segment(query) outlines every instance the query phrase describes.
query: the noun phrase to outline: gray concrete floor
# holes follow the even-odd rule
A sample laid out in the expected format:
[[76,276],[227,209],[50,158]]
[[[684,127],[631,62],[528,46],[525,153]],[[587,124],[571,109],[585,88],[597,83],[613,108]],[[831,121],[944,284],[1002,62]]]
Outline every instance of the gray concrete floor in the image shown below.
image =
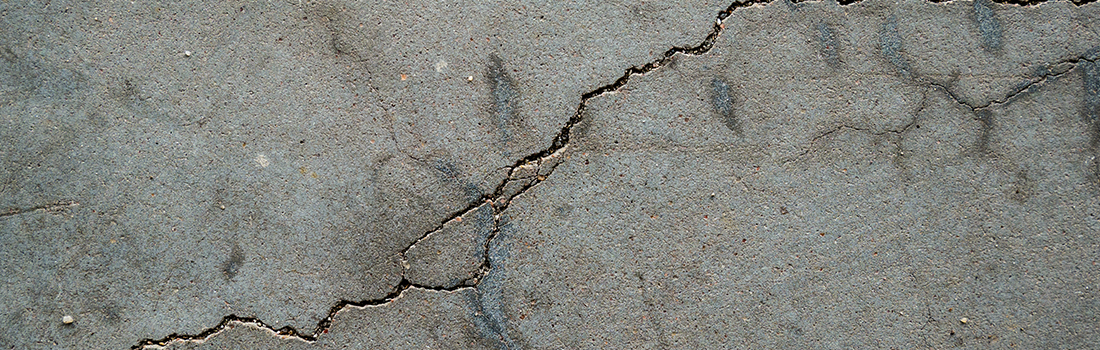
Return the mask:
[[1054,1],[1022,5],[979,1],[867,0],[854,3],[769,1],[720,3],[701,1],[672,2],[202,2],[0,2],[0,235],[0,349],[481,348],[1090,348],[1100,340],[1100,64],[1100,3]]

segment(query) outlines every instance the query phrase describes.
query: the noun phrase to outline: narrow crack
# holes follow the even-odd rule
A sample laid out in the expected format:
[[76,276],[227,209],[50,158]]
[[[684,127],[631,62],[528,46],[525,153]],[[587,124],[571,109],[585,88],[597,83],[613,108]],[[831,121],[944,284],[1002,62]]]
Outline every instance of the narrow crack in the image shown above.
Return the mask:
[[[506,167],[508,175],[497,185],[492,194],[483,196],[443,219],[436,227],[423,234],[399,253],[403,269],[401,281],[388,293],[380,298],[357,301],[342,300],[333,305],[327,316],[320,321],[311,333],[303,333],[290,326],[275,329],[258,318],[232,315],[225,316],[219,324],[196,334],[172,334],[160,339],[144,339],[131,348],[165,347],[174,342],[202,341],[236,324],[247,324],[269,330],[280,336],[297,338],[307,342],[315,342],[319,336],[328,332],[336,315],[345,308],[354,307],[362,308],[385,305],[399,298],[409,289],[416,289],[440,292],[452,292],[477,288],[493,267],[490,252],[493,240],[500,234],[503,214],[513,200],[546,180],[563,160],[562,154],[571,141],[573,128],[584,120],[588,100],[620,90],[635,76],[641,76],[667,65],[678,55],[696,56],[708,53],[724,29],[723,21],[733,14],[738,9],[767,4],[778,0],[742,0],[734,2],[718,13],[711,31],[699,45],[684,47],[673,47],[667,50],[658,58],[648,63],[630,67],[615,81],[583,94],[576,110],[552,141],[549,147],[520,158],[513,165]],[[492,208],[494,217],[493,227],[483,246],[482,261],[478,274],[454,287],[446,287],[422,285],[409,281],[405,275],[408,271],[407,253],[414,247],[448,224],[486,204]],[[1041,4],[1047,0],[992,0],[997,3],[1027,6]],[[398,151],[417,161],[423,161],[402,150],[396,136],[395,126],[391,117],[391,137]],[[814,138],[815,140],[845,128],[867,131],[872,130],[853,126],[843,125]],[[1049,77],[1044,77],[1023,87],[1005,99],[1003,103]],[[915,120],[898,130],[889,130],[877,134],[893,133],[902,134],[914,124]],[[0,217],[14,215],[27,211],[47,208],[34,207],[20,212],[0,213]],[[846,6],[863,0],[839,0],[839,5]],[[1074,1],[1075,5],[1080,6],[1097,0]],[[942,84],[937,86],[947,91],[957,102],[962,103]],[[379,105],[387,115],[391,114],[382,101]],[[374,93],[378,92],[368,79],[368,86]],[[517,188],[508,186],[514,183],[520,183]],[[936,3],[952,1],[929,0]],[[1063,72],[1050,77],[1060,76]]]
[[1048,80],[1058,78],[1070,73],[1076,68],[1081,61],[1095,62],[1095,59],[1090,59],[1090,56],[1095,56],[1097,53],[1088,52],[1073,58],[1065,59],[1060,61],[1046,66],[1042,74],[1024,83],[1020,84],[1002,99],[994,99],[979,105],[973,105],[963,99],[948,87],[948,84],[938,82],[925,79],[917,79],[930,86],[944,91],[952,100],[958,104],[966,107],[975,112],[987,109],[995,106],[1007,104],[1013,101],[1016,97],[1029,91],[1034,87],[1041,86]]
[[[955,103],[971,110],[975,115],[975,119],[985,124],[989,123],[989,116],[984,113],[979,113],[993,107],[1010,103],[1019,96],[1038,86],[1042,86],[1047,80],[1059,78],[1073,71],[1082,61],[1095,62],[1100,59],[1100,49],[1092,49],[1078,56],[1046,65],[1043,73],[1025,83],[1019,84],[1002,99],[994,99],[979,105],[973,105],[963,99],[953,91],[946,84],[919,77],[913,79],[918,82],[924,84],[935,90],[941,90]],[[809,146],[804,149],[798,154],[790,157],[783,161],[783,165],[793,162],[812,152],[812,145],[821,139],[842,130],[864,131],[879,136],[889,133],[901,135],[910,129],[916,122],[916,115],[909,123],[898,129],[891,129],[877,132],[869,128],[846,124],[837,126],[816,136],[808,142]],[[928,97],[926,92],[917,111],[923,110]]]
[[[782,165],[787,165],[804,157],[813,151],[813,145],[823,138],[843,130],[850,130],[869,133],[875,136],[881,136],[891,134],[899,136],[903,135],[916,125],[920,114],[926,107],[928,96],[928,90],[924,90],[921,101],[907,123],[899,128],[889,129],[878,131],[871,128],[847,124],[842,124],[824,132],[814,137],[808,142],[808,146],[804,148],[801,152],[782,161]],[[896,147],[900,147],[899,141],[894,141]]]
[[74,201],[63,200],[50,203],[30,207],[20,208],[11,208],[0,213],[0,218],[19,215],[41,210],[50,213],[56,213],[68,210],[68,209],[79,205],[79,203]]

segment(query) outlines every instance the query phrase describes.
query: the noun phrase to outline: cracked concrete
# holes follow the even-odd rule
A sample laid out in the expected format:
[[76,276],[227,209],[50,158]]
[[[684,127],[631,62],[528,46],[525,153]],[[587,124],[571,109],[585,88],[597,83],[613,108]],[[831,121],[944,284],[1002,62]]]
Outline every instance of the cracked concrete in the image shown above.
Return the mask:
[[858,347],[935,348],[983,346],[1086,347],[1097,340],[1097,193],[1100,187],[1097,68],[1100,8],[1094,3],[1049,2],[1025,7],[994,2],[868,1],[854,3],[767,1],[663,5],[649,2],[381,4],[345,1],[224,4],[172,3],[113,4],[31,3],[0,5],[0,106],[4,111],[0,210],[5,284],[0,347],[11,348],[569,348]]

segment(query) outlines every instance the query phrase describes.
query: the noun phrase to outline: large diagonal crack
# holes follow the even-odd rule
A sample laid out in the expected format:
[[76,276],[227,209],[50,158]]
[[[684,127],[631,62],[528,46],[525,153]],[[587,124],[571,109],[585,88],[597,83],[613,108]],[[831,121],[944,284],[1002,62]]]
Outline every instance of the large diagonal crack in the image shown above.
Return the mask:
[[[327,316],[320,321],[312,332],[306,333],[289,326],[276,329],[257,318],[232,315],[224,316],[219,324],[195,334],[172,334],[160,339],[144,339],[131,348],[163,347],[175,342],[201,341],[237,324],[245,324],[271,331],[278,335],[313,342],[328,331],[336,314],[349,307],[361,308],[385,305],[401,297],[406,290],[417,289],[444,292],[451,292],[476,288],[493,267],[489,252],[493,241],[500,233],[502,217],[512,200],[545,181],[563,160],[563,154],[571,143],[573,127],[584,121],[586,108],[589,100],[619,90],[635,76],[641,76],[667,65],[678,55],[700,55],[708,53],[724,29],[723,21],[739,9],[771,3],[776,0],[745,0],[734,2],[718,13],[711,32],[698,45],[686,47],[673,47],[651,62],[630,67],[615,81],[583,94],[576,110],[554,138],[548,147],[519,159],[511,166],[506,167],[508,176],[497,185],[492,194],[485,195],[445,218],[435,227],[422,235],[399,253],[403,266],[407,266],[407,253],[415,246],[442,229],[446,225],[484,205],[490,205],[494,215],[493,227],[483,246],[481,269],[476,276],[454,287],[444,287],[414,284],[405,275],[409,267],[404,267],[402,279],[390,292],[380,298],[357,301],[342,300],[334,304]],[[1025,92],[1033,85],[1066,72],[1055,75],[1044,76],[1009,95],[1002,103],[1006,103],[1018,94]],[[1041,4],[1046,0],[994,0],[993,2],[1025,6]],[[866,131],[871,130],[845,125],[819,136],[815,140],[845,128]],[[882,133],[904,133],[913,123],[913,121],[899,129],[889,130]],[[391,136],[400,152],[400,148],[391,125]],[[843,7],[862,0],[841,1]],[[1079,6],[1092,2],[1075,0],[1074,4]],[[402,151],[407,157],[420,161],[415,157]],[[951,93],[942,83],[939,87]],[[383,105],[384,112],[390,114],[389,110]],[[377,93],[376,89],[371,85],[372,92]],[[951,95],[957,102],[962,101]],[[949,2],[943,1],[929,0],[933,2]]]
[[738,9],[768,3],[774,0],[749,0],[744,2],[734,2],[718,14],[712,30],[700,44],[688,47],[674,47],[667,50],[658,58],[648,63],[629,68],[615,81],[583,94],[575,112],[565,124],[548,147],[519,159],[511,166],[507,168],[508,176],[499,183],[492,194],[485,196],[449,216],[433,229],[425,233],[399,253],[403,264],[407,265],[407,253],[416,245],[443,228],[447,224],[471,212],[484,204],[489,204],[494,214],[493,228],[483,246],[483,260],[478,275],[464,283],[454,287],[442,287],[421,285],[411,282],[404,275],[408,271],[406,267],[402,279],[388,294],[380,298],[358,301],[341,300],[330,309],[328,316],[321,320],[312,332],[305,333],[289,326],[276,329],[257,318],[232,315],[225,316],[219,324],[196,334],[171,334],[163,339],[143,339],[132,349],[140,349],[148,347],[163,347],[174,342],[204,340],[236,324],[247,324],[271,331],[280,336],[296,338],[309,342],[315,341],[330,328],[336,314],[348,307],[364,307],[385,305],[397,299],[408,289],[417,289],[452,292],[476,287],[492,268],[492,261],[489,257],[492,241],[499,235],[502,215],[512,200],[546,180],[561,162],[563,153],[570,144],[572,129],[584,119],[584,112],[589,100],[618,90],[627,84],[633,76],[643,75],[667,64],[677,55],[700,55],[709,52],[724,28],[722,22]]

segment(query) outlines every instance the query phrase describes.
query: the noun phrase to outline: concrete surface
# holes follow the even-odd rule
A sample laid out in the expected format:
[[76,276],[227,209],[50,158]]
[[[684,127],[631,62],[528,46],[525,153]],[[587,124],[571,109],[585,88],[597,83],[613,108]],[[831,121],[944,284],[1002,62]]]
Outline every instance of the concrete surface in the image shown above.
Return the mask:
[[1100,67],[1100,5],[1057,1],[1026,5],[975,1],[869,0],[850,4],[777,1],[753,3],[657,2],[249,2],[0,2],[0,200],[1,348],[784,348],[1086,348],[1100,341],[1100,241]]

